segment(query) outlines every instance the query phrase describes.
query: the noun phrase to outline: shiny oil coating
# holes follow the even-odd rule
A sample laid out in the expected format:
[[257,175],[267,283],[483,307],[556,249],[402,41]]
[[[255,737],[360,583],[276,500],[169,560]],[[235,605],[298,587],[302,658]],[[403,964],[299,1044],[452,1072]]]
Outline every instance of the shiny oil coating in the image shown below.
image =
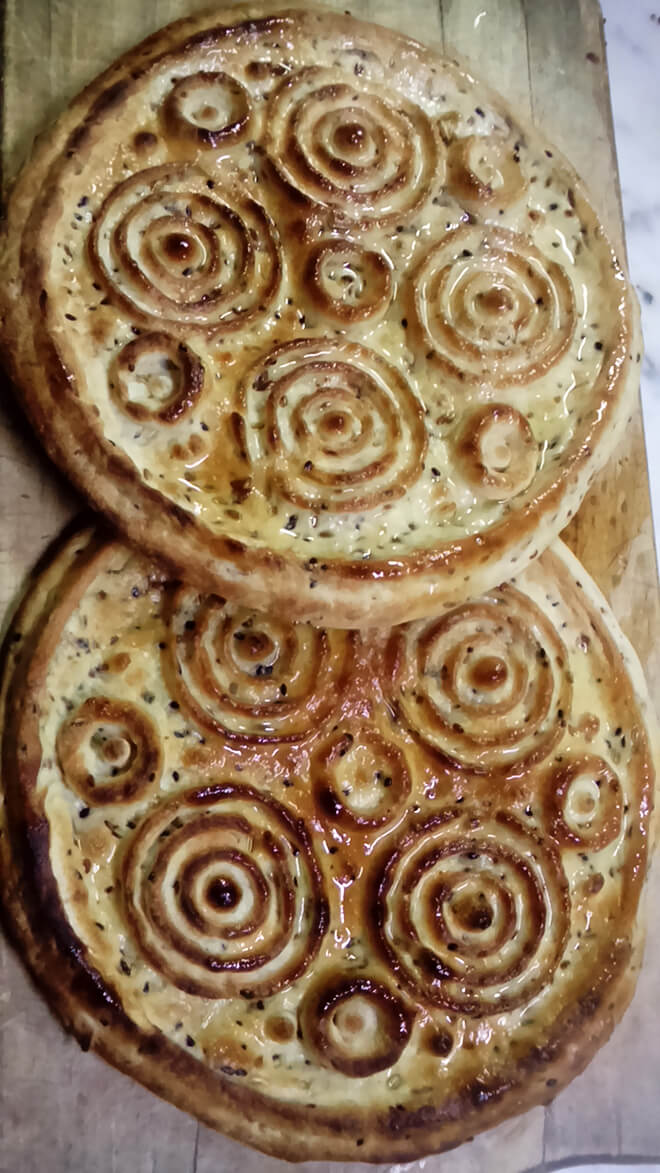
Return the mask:
[[506,579],[555,536],[578,506],[593,472],[605,461],[628,414],[639,358],[635,311],[624,275],[574,173],[538,133],[521,128],[497,97],[452,63],[391,32],[319,9],[271,14],[255,7],[174,24],[128,55],[83,95],[36,151],[14,190],[5,237],[4,350],[34,421],[53,454],[99,506],[152,553],[165,555],[202,589],[216,589],[261,608],[283,605],[292,616],[342,627],[421,616]]
[[555,546],[511,583],[439,617],[388,631],[321,630],[264,615],[165,581],[143,558],[86,532],[71,540],[37,583],[10,636],[5,697],[0,848],[6,904],[23,951],[54,1006],[82,1041],[203,1120],[272,1153],[300,1158],[402,1160],[450,1146],[515,1112],[548,1099],[587,1062],[622,1012],[634,986],[640,936],[638,904],[646,863],[653,784],[648,708],[640,668],[598,592],[565,547]]

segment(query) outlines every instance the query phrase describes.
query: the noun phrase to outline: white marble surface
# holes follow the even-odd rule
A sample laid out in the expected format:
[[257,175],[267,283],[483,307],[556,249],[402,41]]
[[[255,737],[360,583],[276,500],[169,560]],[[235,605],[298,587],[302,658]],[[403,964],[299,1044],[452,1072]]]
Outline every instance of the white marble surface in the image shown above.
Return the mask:
[[604,16],[615,131],[621,181],[630,273],[640,301],[645,345],[641,390],[657,548],[660,545],[660,461],[657,454],[660,443],[660,29],[660,0],[600,0]]

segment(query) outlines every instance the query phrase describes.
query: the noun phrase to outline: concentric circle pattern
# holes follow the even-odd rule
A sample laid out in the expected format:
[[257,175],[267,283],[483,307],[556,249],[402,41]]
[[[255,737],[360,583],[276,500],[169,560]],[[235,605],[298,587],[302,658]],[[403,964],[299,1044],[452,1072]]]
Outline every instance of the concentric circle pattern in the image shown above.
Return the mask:
[[365,1077],[392,1066],[396,1062],[408,1041],[414,1014],[390,988],[368,977],[345,978],[335,976],[326,979],[306,996],[300,1011],[300,1021],[304,1039],[311,1046],[321,1063],[351,1078]]
[[281,175],[295,189],[341,218],[380,223],[409,217],[429,195],[433,186],[441,182],[444,168],[438,139],[423,109],[397,93],[395,101],[387,88],[363,82],[356,88],[355,79],[335,69],[309,67],[284,79],[272,96],[266,118],[267,125],[266,146]]
[[238,178],[225,171],[222,182],[209,179],[193,166],[172,164],[150,168],[127,179],[110,194],[101,209],[90,242],[92,264],[110,291],[141,321],[158,324],[176,332],[221,332],[240,328],[263,313],[277,291],[281,276],[281,259],[274,228],[266,211],[250,196]]
[[529,563],[568,523],[626,425],[641,359],[635,306],[620,264],[572,168],[535,128],[524,128],[498,98],[457,66],[398,34],[328,11],[300,6],[293,12],[229,17],[217,25],[200,16],[149,41],[85,92],[33,160],[9,207],[0,329],[7,364],[52,455],[125,536],[188,582],[242,605],[329,629],[402,624],[489,591]]
[[322,817],[341,826],[369,829],[385,825],[398,816],[411,791],[411,778],[404,754],[397,746],[385,740],[376,730],[354,725],[352,730],[342,725],[333,730],[332,734],[316,748],[311,764],[316,797]]
[[204,367],[187,345],[162,332],[154,332],[143,335],[126,344],[117,355],[115,368],[111,375],[110,391],[118,407],[133,419],[139,421],[153,421],[168,424],[174,423],[193,407],[202,392],[204,383]]
[[127,918],[143,952],[155,971],[181,990],[205,998],[228,998],[242,993],[263,998],[294,982],[310,965],[318,949],[327,924],[327,912],[321,891],[319,870],[304,831],[282,807],[244,786],[220,784],[185,793],[144,820],[129,847],[123,870]]
[[548,797],[548,806],[554,834],[563,846],[599,851],[611,844],[621,832],[623,821],[623,804],[621,783],[612,769],[604,760],[593,755],[586,754],[564,762],[552,772]]
[[193,591],[182,587],[173,598],[167,656],[175,692],[185,710],[201,725],[226,736],[255,741],[300,740],[316,730],[339,703],[350,674],[354,641],[352,633],[322,630],[230,605],[214,596],[202,597]]
[[251,118],[251,103],[248,93],[241,83],[224,72],[203,71],[183,78],[174,84],[164,104],[163,117],[167,129],[179,138],[192,140],[212,150],[234,144],[249,133]]
[[57,759],[65,782],[89,805],[99,806],[132,803],[143,799],[158,786],[162,765],[162,752],[158,733],[148,715],[135,704],[103,696],[93,696],[84,701],[58,729],[56,741]]
[[539,448],[527,419],[516,409],[506,404],[488,403],[467,418],[457,452],[459,467],[467,481],[482,498],[495,501],[509,500],[525,490],[533,480],[539,460]]
[[348,239],[332,239],[322,242],[311,250],[304,273],[305,291],[316,307],[330,319],[342,326],[374,318],[388,308],[392,294],[391,265],[382,253],[368,250]]
[[249,372],[245,388],[247,445],[255,477],[263,477],[265,490],[301,508],[339,512],[375,509],[403,496],[408,486],[420,475],[427,444],[423,406],[399,370],[365,347],[328,338],[297,341],[274,348]]
[[504,230],[470,225],[449,234],[429,251],[415,276],[415,311],[425,341],[435,362],[447,375],[459,381],[497,387],[534,381],[556,364],[571,343],[577,321],[573,289],[563,268],[556,261],[548,261],[529,239]]
[[569,923],[568,884],[557,855],[523,830],[516,820],[505,814],[485,819],[472,812],[445,811],[414,828],[388,860],[378,887],[377,926],[387,959],[394,972],[430,1002],[477,1016],[512,1009],[531,1000],[537,991],[550,982],[564,949]]
[[389,692],[413,732],[460,769],[469,768],[480,772],[519,771],[547,757],[562,735],[562,722],[571,705],[571,679],[567,667],[567,652],[556,631],[533,602],[510,585],[489,596],[454,609],[438,620],[415,624],[391,636],[385,658]]
[[461,204],[475,213],[483,213],[507,207],[525,196],[527,187],[518,153],[509,136],[468,135],[454,141],[448,150],[447,179],[448,188]]

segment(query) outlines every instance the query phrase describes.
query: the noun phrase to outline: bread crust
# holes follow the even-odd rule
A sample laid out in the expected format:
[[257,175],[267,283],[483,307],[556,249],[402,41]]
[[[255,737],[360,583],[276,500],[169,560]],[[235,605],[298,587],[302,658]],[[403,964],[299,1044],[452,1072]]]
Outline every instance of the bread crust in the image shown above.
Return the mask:
[[[402,1048],[414,1046],[419,1072],[432,1061],[438,1069],[432,1098],[420,1104],[405,1085],[393,1096],[397,1104],[370,1103],[379,1060],[363,1056],[359,1067],[344,1067],[344,1094],[334,1104],[321,1101],[312,1109],[298,1097],[284,1098],[258,1089],[251,1077],[238,1080],[231,1064],[219,1067],[185,1045],[156,1018],[153,1023],[130,990],[134,980],[102,950],[116,947],[115,934],[95,931],[72,894],[62,861],[72,819],[76,824],[73,841],[87,832],[88,820],[79,821],[80,798],[62,823],[55,798],[61,784],[54,774],[44,774],[53,749],[45,693],[48,675],[76,655],[76,627],[66,623],[94,603],[96,617],[106,615],[107,625],[95,624],[98,650],[66,679],[86,679],[85,691],[107,690],[108,674],[90,678],[86,666],[105,656],[105,672],[131,670],[107,665],[109,654],[129,644],[108,645],[108,631],[137,631],[129,619],[118,620],[117,599],[99,600],[99,588],[122,582],[121,598],[134,580],[148,601],[135,604],[145,616],[162,590],[162,577],[151,567],[140,577],[138,559],[90,528],[68,539],[54,559],[42,566],[10,629],[5,646],[2,697],[2,804],[0,808],[0,862],[5,924],[38,986],[65,1025],[86,1049],[91,1049],[156,1093],[235,1139],[287,1160],[364,1160],[372,1162],[405,1161],[450,1148],[510,1116],[547,1102],[582,1070],[609,1035],[631,998],[640,962],[644,929],[639,904],[648,853],[654,786],[654,725],[639,664],[598,592],[571,554],[558,544],[542,557],[534,590],[536,603],[544,596],[537,583],[542,581],[549,598],[561,600],[552,614],[567,616],[571,639],[588,619],[591,650],[569,653],[575,700],[562,718],[572,727],[553,755],[527,769],[535,826],[545,830],[531,832],[519,823],[525,798],[525,766],[485,775],[441,765],[441,757],[436,758],[435,775],[449,791],[450,807],[444,794],[415,816],[404,793],[397,794],[397,764],[391,750],[392,801],[409,805],[404,827],[395,832],[396,850],[384,845],[373,858],[366,915],[369,964],[360,971],[360,996],[372,997],[382,983],[386,1022],[395,1022],[396,1048],[381,1058],[396,1073]],[[518,869],[516,844],[523,839],[544,862],[544,884],[552,894],[554,919],[560,922],[568,915],[566,880],[559,879],[570,856],[568,875],[581,858],[563,816],[547,788],[547,773],[563,769],[556,793],[564,794],[567,761],[578,761],[581,744],[593,755],[602,745],[594,731],[595,695],[580,678],[580,659],[605,656],[610,670],[602,695],[605,730],[617,718],[626,731],[617,770],[632,808],[621,841],[626,847],[620,883],[601,875],[598,853],[570,883],[572,955],[577,958],[575,933],[590,900],[605,899],[590,924],[597,941],[587,965],[577,969],[564,994],[543,1014],[543,996],[531,986],[502,985],[509,992],[495,1013],[483,994],[469,995],[446,974],[439,985],[409,968],[408,956],[389,934],[382,892],[395,892],[400,871],[412,865],[420,835],[442,845],[446,829],[459,824],[462,798],[469,807],[481,793],[478,819],[486,826],[491,792],[508,813],[498,825],[503,847],[499,867]],[[499,1065],[491,1048],[486,1056],[477,1050],[471,1074],[455,1082],[445,1074],[443,1049],[427,1050],[428,1022],[448,1021],[450,1038],[483,1022],[501,1040],[521,1029],[514,1002],[522,995],[537,1007],[538,1022]],[[325,1007],[336,1004],[343,988],[335,982],[321,987],[320,1002],[307,984],[299,1019],[308,1053],[326,1080],[331,1080],[334,1044],[321,1034],[311,1044]],[[340,818],[334,825],[350,838],[350,821],[309,792],[302,800],[308,832],[291,824],[289,836],[308,834],[317,857],[323,841],[318,820]],[[247,743],[242,758],[251,777],[258,765],[296,752],[286,741],[271,746]],[[206,802],[212,790],[216,801],[226,773],[219,741],[209,734],[204,752],[215,754],[216,767],[202,766]],[[132,808],[136,842],[151,819],[164,817],[169,802],[151,794]],[[401,742],[416,790],[432,730],[421,730],[426,751],[407,735]],[[328,760],[323,750],[326,724],[302,740],[317,772]],[[550,947],[558,954],[537,953],[537,964],[554,968],[568,942],[557,928]],[[189,1016],[191,999],[180,993],[182,977],[175,972],[168,987]],[[374,829],[362,824],[353,843],[359,859]],[[393,670],[397,680],[396,651],[388,648],[380,679],[386,681]],[[605,812],[600,841],[592,842],[596,853],[612,833],[612,815]],[[80,850],[102,868],[103,853],[88,839]],[[521,871],[521,892],[538,892],[532,872]],[[139,677],[121,684],[119,694],[126,698],[140,687]],[[148,974],[139,950],[126,969]],[[151,641],[158,629],[148,627],[141,646],[153,657]],[[124,887],[131,891],[129,856],[124,852]],[[558,672],[552,651],[539,673]],[[532,579],[522,575],[512,589],[522,595]],[[418,640],[414,624],[394,638]],[[378,641],[374,632],[363,665],[376,653]],[[369,745],[366,720],[357,738],[361,745]],[[107,807],[108,813],[124,827],[120,808]],[[615,797],[615,820],[622,817],[621,800]],[[552,982],[556,988],[562,968],[555,968]],[[276,997],[267,1002],[267,1014],[278,1005]],[[354,929],[356,912],[345,911]],[[188,765],[190,781],[195,773],[189,756]],[[95,903],[93,918],[104,915]],[[524,936],[534,919],[519,930]],[[605,916],[616,918],[606,929]],[[283,790],[287,802],[295,791]],[[299,851],[309,850],[299,837]]]
[[[530,560],[560,531],[578,507],[595,472],[605,463],[629,417],[637,384],[640,347],[636,302],[620,263],[612,253],[574,170],[533,131],[524,131],[503,104],[458,67],[396,33],[319,9],[290,9],[274,17],[272,8],[253,4],[179,22],[159,32],[126,55],[84,91],[52,129],[40,138],[11,195],[2,242],[4,269],[1,344],[5,362],[33,424],[50,455],[98,509],[132,541],[205,589],[244,599],[259,609],[279,608],[300,619],[341,627],[365,626],[376,616],[388,625],[432,613],[469,595],[489,589]],[[371,462],[369,476],[380,476],[375,491],[365,494],[328,474],[338,505],[334,514],[310,511],[310,489],[298,469],[291,481],[287,463],[283,490],[280,459],[276,481],[264,485],[263,501],[275,501],[284,512],[270,530],[250,503],[256,499],[253,483],[271,458],[255,448],[232,481],[234,499],[223,498],[225,514],[235,510],[238,520],[207,523],[194,502],[156,487],[161,464],[147,442],[146,477],[133,450],[124,450],[101,398],[96,402],[98,373],[85,379],[85,355],[95,356],[102,351],[85,336],[77,342],[80,325],[64,318],[65,298],[51,271],[65,204],[82,181],[72,172],[84,170],[106,135],[110,152],[119,144],[132,169],[142,166],[141,148],[125,146],[129,128],[122,123],[124,108],[158,71],[160,62],[201,52],[214,53],[213,61],[234,61],[244,50],[222,29],[237,22],[256,53],[275,29],[287,28],[294,42],[351,45],[368,57],[366,46],[385,74],[398,62],[397,79],[408,73],[428,80],[439,70],[452,86],[466,85],[487,104],[499,126],[511,130],[515,152],[528,150],[535,167],[541,158],[554,172],[552,194],[567,202],[565,224],[581,224],[586,250],[594,249],[593,294],[602,304],[602,336],[595,343],[604,357],[602,363],[582,372],[590,386],[588,394],[569,412],[571,439],[559,442],[560,459],[549,456],[557,442],[549,433],[532,437],[526,415],[511,404],[524,404],[528,377],[535,394],[553,374],[570,338],[562,338],[562,321],[578,312],[553,257],[543,279],[556,301],[550,339],[544,325],[528,344],[527,360],[489,359],[490,389],[470,356],[474,341],[455,354],[444,333],[429,348],[427,310],[416,308],[411,284],[429,281],[433,250],[421,265],[413,260],[406,269],[411,292],[399,291],[393,305],[406,313],[408,344],[435,371],[442,387],[458,380],[453,409],[462,421],[462,403],[473,384],[481,412],[493,410],[494,429],[508,428],[505,439],[514,454],[508,475],[484,467],[483,418],[466,418],[463,431],[456,425],[439,425],[450,449],[455,445],[455,464],[437,480],[430,467],[435,456],[434,440],[421,438],[408,406],[388,407],[387,419],[407,420],[407,466],[390,483],[377,460]],[[471,136],[454,139],[455,127],[440,118],[432,133],[448,140],[430,139],[421,152],[424,159],[435,149],[458,196],[462,219],[458,233],[482,233],[478,244],[488,258],[501,253],[503,267],[518,264],[509,229],[494,223],[493,189],[477,181],[469,168]],[[445,486],[457,477],[473,497],[465,530],[458,514],[455,526],[417,521],[442,483],[438,510],[457,508]],[[122,310],[122,292],[113,291],[110,312],[125,329],[132,320],[141,342],[150,323],[164,320],[161,301],[157,315],[134,306]],[[360,229],[326,209],[319,221],[321,237],[329,224],[335,237],[341,224],[352,241],[388,242],[384,227]],[[384,548],[348,537],[342,518],[352,499],[357,528],[385,526]],[[382,512],[383,491],[400,497],[404,544],[392,545],[387,512]],[[194,395],[165,410],[165,430],[193,403],[203,403],[198,365],[188,356],[183,368],[194,371]],[[294,248],[295,225],[274,223],[269,227],[262,218],[250,231],[265,234],[259,247],[267,249],[268,234],[279,231]],[[223,338],[232,355],[250,351],[248,326]],[[353,363],[362,325],[350,317],[338,326],[352,349],[349,358]],[[519,197],[508,171],[510,161],[503,167],[502,203]],[[375,301],[383,299],[383,270],[378,265],[368,272],[375,282]],[[316,533],[331,515],[334,535],[321,549]],[[535,241],[551,213],[534,211],[541,221],[527,222]],[[508,294],[496,305],[488,301],[488,314],[507,316]],[[391,377],[404,378],[404,351],[397,351]],[[268,337],[301,340],[304,329],[298,326]],[[322,205],[311,201],[303,209],[309,228]],[[525,244],[523,260],[533,267],[544,264]],[[372,377],[371,359],[362,357],[361,378]],[[247,416],[240,402],[236,414],[244,435]],[[93,224],[105,223],[103,209],[93,206]],[[320,261],[310,253],[306,280]],[[221,441],[231,464],[229,432]],[[306,529],[293,533],[287,514]],[[387,459],[403,443],[400,439],[386,449]],[[422,478],[411,485],[414,468],[423,468]],[[411,536],[416,526],[426,535],[421,542]],[[427,383],[420,394],[428,416]],[[534,474],[534,462],[544,460],[546,469]],[[374,347],[381,363],[388,348]],[[280,281],[275,268],[263,280]],[[485,511],[475,529],[475,509]],[[520,230],[522,213],[510,223]],[[102,303],[96,306],[98,320],[105,312]],[[412,212],[402,212],[403,229]],[[96,274],[104,290],[108,279]],[[168,476],[173,460],[162,466]],[[426,367],[420,377],[429,380]]]

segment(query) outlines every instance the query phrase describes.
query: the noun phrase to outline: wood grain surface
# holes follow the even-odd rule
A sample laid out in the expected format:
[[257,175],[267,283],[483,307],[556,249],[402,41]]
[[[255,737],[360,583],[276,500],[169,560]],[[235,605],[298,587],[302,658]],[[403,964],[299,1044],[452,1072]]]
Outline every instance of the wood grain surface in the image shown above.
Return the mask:
[[[286,1165],[245,1149],[214,1134],[79,1049],[60,1029],[31,987],[12,951],[0,940],[0,1173],[230,1173],[282,1173]],[[463,58],[524,114],[539,123],[584,176],[617,249],[624,249],[601,16],[597,0],[360,0],[350,6],[354,14],[385,23]],[[646,958],[636,998],[621,1027],[586,1072],[549,1108],[508,1123],[449,1156],[425,1159],[406,1169],[427,1173],[540,1173],[574,1157],[660,1156],[660,1116],[656,1106],[660,1081],[660,1031],[654,975],[660,965],[660,928],[651,922]],[[34,138],[85,83],[141,38],[171,19],[208,7],[207,0],[6,0],[2,44],[4,79],[2,161],[5,180],[14,174]],[[660,632],[657,582],[641,416],[639,409],[621,447],[598,480],[565,537],[609,598],[622,625],[639,652],[653,691],[660,688]],[[0,409],[0,616],[9,612],[31,565],[81,504],[38,450],[4,386]],[[654,872],[646,898],[652,911],[660,883]],[[311,1171],[337,1167],[311,1163],[299,1168]],[[332,6],[344,10],[347,0],[334,0]],[[344,1173],[367,1166],[341,1165]]]

